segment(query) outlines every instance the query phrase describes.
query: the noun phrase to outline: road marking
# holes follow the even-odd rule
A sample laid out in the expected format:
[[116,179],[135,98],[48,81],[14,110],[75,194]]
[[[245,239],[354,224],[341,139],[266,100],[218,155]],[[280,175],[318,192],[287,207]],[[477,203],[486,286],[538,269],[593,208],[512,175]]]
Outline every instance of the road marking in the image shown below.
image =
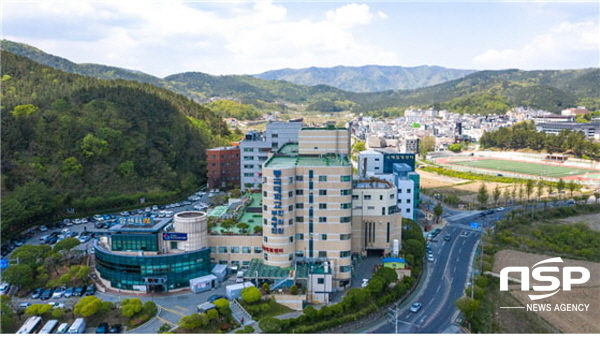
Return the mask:
[[161,308],[167,311],[183,317],[183,316],[187,316],[186,315],[182,313],[172,309],[169,309],[163,306],[161,306]]
[[159,320],[163,322],[173,326],[177,326],[178,325],[165,319],[159,316],[156,316]]
[[174,307],[182,310],[185,311],[189,311],[189,309],[179,306],[176,306]]

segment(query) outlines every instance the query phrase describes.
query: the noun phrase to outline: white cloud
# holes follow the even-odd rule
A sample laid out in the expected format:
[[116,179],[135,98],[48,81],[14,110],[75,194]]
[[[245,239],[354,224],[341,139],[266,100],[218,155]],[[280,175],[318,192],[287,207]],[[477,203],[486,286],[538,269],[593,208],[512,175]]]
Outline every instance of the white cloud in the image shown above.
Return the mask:
[[[234,2],[138,1],[85,1],[10,2],[5,3],[3,17],[5,27],[16,26],[4,37],[31,44],[47,52],[79,62],[98,63],[139,70],[161,76],[184,71],[201,71],[213,74],[238,73],[255,73],[277,68],[290,67],[372,64],[393,62],[395,55],[356,38],[351,30],[388,17],[382,11],[373,12],[367,4],[347,4],[326,12],[300,19],[291,19],[284,3],[274,3],[270,1]],[[41,23],[35,26],[24,26],[23,21]]]
[[[474,57],[474,62],[485,68],[492,69],[515,67],[526,69],[539,69],[542,64],[544,68],[553,67],[561,67],[566,60],[570,60],[578,54],[594,52],[598,55],[600,44],[600,29],[597,22],[581,22],[575,23],[563,22],[551,29],[549,33],[536,36],[528,43],[520,48],[499,50],[491,49],[481,54]],[[597,65],[587,65],[582,66],[599,66]],[[570,67],[578,67],[576,64]]]

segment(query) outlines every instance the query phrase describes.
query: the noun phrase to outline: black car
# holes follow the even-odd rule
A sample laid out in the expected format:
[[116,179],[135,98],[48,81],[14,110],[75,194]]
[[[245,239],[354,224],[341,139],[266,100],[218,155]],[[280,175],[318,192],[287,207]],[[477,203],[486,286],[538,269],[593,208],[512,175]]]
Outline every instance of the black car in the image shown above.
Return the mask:
[[76,287],[74,291],[73,292],[73,296],[83,296],[86,292],[86,287],[85,285],[83,286]]
[[122,325],[120,324],[116,324],[114,325],[110,328],[109,333],[121,333],[122,327]]
[[85,295],[88,296],[94,295],[96,291],[95,283],[94,285],[93,283],[88,286],[86,292],[85,290]]
[[211,303],[212,303],[217,300],[223,298],[224,298],[224,296],[215,294],[216,295],[212,295],[206,300]]
[[40,296],[39,298],[42,300],[47,300],[51,298],[54,292],[54,288],[49,288],[45,290],[44,291]]
[[45,289],[43,288],[36,288],[32,293],[31,298],[34,299],[40,298],[42,294],[43,294]]
[[96,334],[103,334],[108,333],[109,327],[107,323],[105,322],[101,322],[103,323],[100,323],[96,330]]

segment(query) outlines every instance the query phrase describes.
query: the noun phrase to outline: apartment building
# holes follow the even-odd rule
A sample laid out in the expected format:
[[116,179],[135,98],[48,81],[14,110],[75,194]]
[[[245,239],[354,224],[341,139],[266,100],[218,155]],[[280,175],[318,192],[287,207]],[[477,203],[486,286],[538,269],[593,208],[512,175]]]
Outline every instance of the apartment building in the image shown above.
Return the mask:
[[232,188],[240,188],[240,149],[236,146],[232,146],[230,147],[223,147],[208,149],[206,150],[207,166],[207,183],[209,189]]
[[298,133],[302,126],[302,120],[288,121],[290,122],[274,121],[268,123],[264,132],[252,131],[248,132],[241,141],[239,145],[240,151],[240,183],[242,189],[257,188],[261,185],[261,175],[262,165],[268,158],[271,152],[275,152],[282,146],[288,143],[298,143]]
[[398,244],[401,242],[402,216],[397,206],[397,198],[396,187],[391,182],[374,178],[376,179],[357,180],[353,182],[352,211],[352,252],[357,254],[366,255],[376,254],[380,256],[392,253],[394,240],[397,240]]
[[279,267],[288,267],[304,263],[323,268],[326,264],[332,275],[333,288],[346,288],[350,285],[351,271],[352,230],[351,226],[352,214],[352,166],[349,158],[350,148],[350,135],[348,129],[337,128],[330,126],[326,128],[305,128],[299,131],[299,144],[287,144],[264,163],[263,170],[263,238],[264,264]]

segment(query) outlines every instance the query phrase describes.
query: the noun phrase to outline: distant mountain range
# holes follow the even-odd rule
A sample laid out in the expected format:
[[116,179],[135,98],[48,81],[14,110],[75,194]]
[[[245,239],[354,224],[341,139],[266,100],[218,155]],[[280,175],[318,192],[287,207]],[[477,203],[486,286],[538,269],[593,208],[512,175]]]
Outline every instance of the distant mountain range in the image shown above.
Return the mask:
[[460,78],[475,72],[475,70],[468,70],[450,69],[437,66],[424,66],[410,67],[367,65],[359,67],[353,67],[339,66],[328,68],[313,67],[301,69],[285,69],[268,71],[254,76],[267,80],[282,80],[301,85],[313,86],[322,84],[335,87],[346,91],[359,92],[374,92],[390,90],[400,90],[422,88]]
[[[600,68],[569,70],[551,70],[525,71],[514,69],[495,71],[460,70],[426,66],[410,68],[375,66],[353,67],[315,68],[295,70],[286,69],[267,72],[255,76],[239,75],[215,76],[198,72],[189,72],[171,75],[162,79],[148,74],[116,67],[93,64],[76,64],[66,59],[51,55],[31,46],[2,39],[1,48],[43,64],[69,72],[105,79],[123,79],[146,83],[171,90],[200,102],[206,102],[216,97],[234,99],[244,103],[258,106],[264,102],[289,102],[330,109],[344,109],[351,104],[353,112],[368,112],[383,115],[396,115],[408,107],[433,107],[463,113],[503,113],[512,107],[527,106],[557,113],[568,107],[584,105],[591,110],[600,110]],[[318,82],[322,80],[331,85],[302,85],[291,83],[297,81]],[[415,89],[372,91],[388,86],[411,87]],[[344,83],[354,87],[343,90]]]

